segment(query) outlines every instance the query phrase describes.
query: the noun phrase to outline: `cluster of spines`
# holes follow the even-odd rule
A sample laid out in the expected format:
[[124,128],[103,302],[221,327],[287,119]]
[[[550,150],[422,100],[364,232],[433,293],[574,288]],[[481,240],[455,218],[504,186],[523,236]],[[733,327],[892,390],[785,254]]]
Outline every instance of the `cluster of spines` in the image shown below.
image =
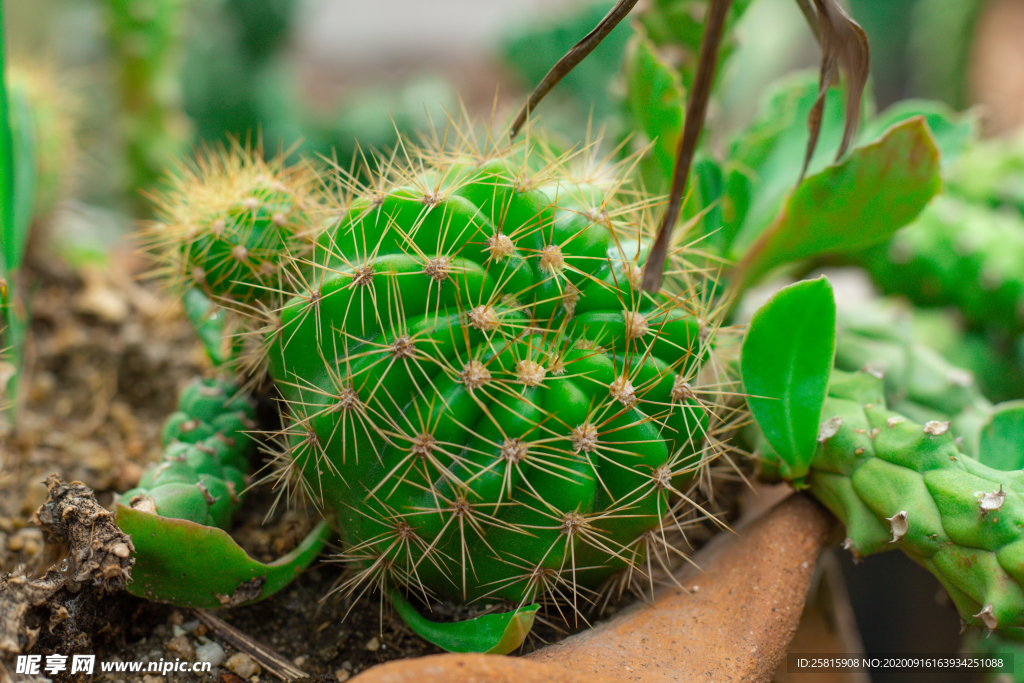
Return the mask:
[[245,477],[255,442],[249,434],[255,429],[253,400],[230,383],[213,379],[195,381],[184,389],[179,398],[178,410],[165,421],[162,431],[163,459],[145,472],[136,487],[123,494],[122,500],[131,507],[163,516],[227,529],[246,489]]
[[162,266],[154,274],[177,289],[198,287],[213,300],[230,309],[245,309],[249,316],[289,295],[297,287],[292,267],[312,253],[314,241],[328,217],[321,208],[318,195],[319,181],[314,168],[306,163],[286,165],[281,157],[265,160],[262,149],[245,147],[236,143],[227,148],[204,148],[193,160],[180,163],[166,178],[166,187],[154,197],[157,220],[149,225],[143,236],[149,249]]

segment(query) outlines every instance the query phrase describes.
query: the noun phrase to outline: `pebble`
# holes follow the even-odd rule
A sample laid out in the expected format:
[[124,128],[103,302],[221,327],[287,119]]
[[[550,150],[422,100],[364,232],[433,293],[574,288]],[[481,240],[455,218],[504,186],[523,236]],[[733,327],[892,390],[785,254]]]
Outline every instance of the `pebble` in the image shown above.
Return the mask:
[[365,645],[365,649],[371,652],[375,652],[379,650],[381,646],[380,640],[377,636],[373,636]]
[[166,679],[162,676],[156,676],[147,674],[143,676],[143,683],[166,683]]
[[334,672],[334,675],[339,683],[343,683],[343,682],[348,680],[351,676],[350,672],[343,669],[339,669]]
[[222,646],[214,641],[209,641],[195,648],[196,657],[198,661],[206,662],[210,662],[212,667],[220,666],[226,660],[226,654]]
[[293,664],[297,667],[301,668],[304,664],[306,660],[305,656],[300,655],[293,659]]
[[225,667],[244,679],[248,679],[251,677],[260,673],[261,669],[260,665],[248,655],[244,653],[237,653],[228,658],[224,665]]
[[196,650],[189,638],[184,635],[176,635],[169,641],[165,647],[168,652],[176,656],[189,661],[195,660],[196,654]]

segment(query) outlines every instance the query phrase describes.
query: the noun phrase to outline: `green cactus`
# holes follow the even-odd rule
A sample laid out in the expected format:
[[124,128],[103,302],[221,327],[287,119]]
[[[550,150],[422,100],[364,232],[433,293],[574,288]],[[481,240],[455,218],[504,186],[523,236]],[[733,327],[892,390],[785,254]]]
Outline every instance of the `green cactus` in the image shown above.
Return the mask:
[[835,364],[837,369],[849,372],[864,370],[882,379],[888,405],[894,410],[918,422],[951,421],[953,436],[964,437],[962,447],[971,455],[975,454],[979,428],[992,415],[993,405],[981,391],[971,371],[954,365],[935,349],[924,344],[914,326],[913,311],[892,301],[869,301],[862,305],[841,309],[838,313]]
[[250,396],[228,383],[217,380],[194,381],[181,392],[177,411],[167,418],[162,431],[163,459],[143,475],[136,487],[121,495],[131,508],[166,517],[191,521],[199,524],[227,529],[246,489],[245,475],[255,443],[246,432],[254,428],[255,405]]
[[[1024,541],[1021,533],[1024,528],[1024,478],[1019,472],[999,471],[971,458],[958,447],[947,422],[930,421],[922,425],[887,409],[881,380],[869,374],[834,371],[822,414],[823,422],[807,482],[808,489],[846,524],[847,534],[844,546],[859,557],[896,547],[903,549],[912,559],[932,572],[947,590],[966,624],[990,629],[1024,627],[1024,557]],[[780,464],[769,444],[762,444],[761,455],[768,473]]]
[[[283,289],[272,291],[241,281],[245,269],[232,270],[231,285],[212,292],[241,313],[254,309],[249,293],[263,292],[266,307],[283,290],[292,295],[269,319],[266,351],[269,367],[288,408],[281,476],[319,504],[337,511],[348,560],[360,569],[344,587],[352,591],[367,583],[405,587],[425,595],[468,601],[502,598],[524,604],[541,595],[560,596],[577,605],[622,569],[634,579],[647,574],[646,563],[672,553],[662,532],[689,512],[688,484],[712,455],[703,443],[712,408],[698,374],[712,347],[714,329],[701,298],[703,275],[687,265],[682,247],[672,253],[666,290],[654,295],[639,290],[649,228],[645,202],[627,194],[615,170],[580,153],[559,157],[536,141],[495,150],[492,145],[414,151],[405,146],[412,167],[388,166],[371,188],[344,179],[325,220],[315,217],[319,204],[308,202],[307,223],[321,226],[313,256],[282,252]],[[199,266],[209,284],[220,254],[232,249],[218,223],[230,224],[238,203],[225,200],[219,212],[206,205],[201,220],[183,223],[164,211],[164,251],[180,271]],[[273,220],[246,222],[247,239],[293,248]],[[225,182],[220,167],[207,166],[209,187]],[[186,205],[182,198],[165,198],[164,206]]]
[[934,200],[916,221],[897,233],[888,245],[865,255],[863,263],[872,276],[887,292],[904,294],[920,305],[955,305],[970,323],[980,327],[991,327],[1010,337],[1017,337],[1024,329],[1024,220],[1014,214],[996,211],[944,194]]
[[147,235],[156,256],[165,263],[160,275],[177,285],[198,288],[215,301],[251,306],[258,301],[271,300],[295,285],[288,281],[291,263],[311,254],[320,216],[313,192],[316,177],[308,166],[300,165],[284,168],[280,160],[264,161],[261,151],[236,146],[230,149],[209,148],[192,162],[181,162],[169,180],[169,189],[157,199],[156,209],[162,220],[149,226]]

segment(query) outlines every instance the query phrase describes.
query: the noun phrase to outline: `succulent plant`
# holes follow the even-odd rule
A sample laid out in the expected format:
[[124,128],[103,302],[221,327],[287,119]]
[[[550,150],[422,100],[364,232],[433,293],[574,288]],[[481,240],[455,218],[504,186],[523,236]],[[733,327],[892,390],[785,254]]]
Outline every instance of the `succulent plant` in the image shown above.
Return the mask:
[[955,305],[969,322],[978,326],[990,326],[1014,338],[1024,330],[1024,269],[1024,220],[1013,213],[993,211],[989,206],[976,204],[945,194],[935,199],[915,221],[896,234],[886,248],[872,250],[864,259],[864,265],[885,291],[904,294],[920,305]]
[[248,394],[223,381],[211,379],[193,382],[184,389],[179,398],[179,409],[166,419],[162,432],[163,460],[145,472],[136,487],[121,496],[132,508],[166,517],[191,521],[201,525],[228,528],[234,513],[240,505],[246,486],[245,477],[255,442],[247,433],[254,428],[255,406]]
[[[1024,505],[1020,496],[1024,482],[1018,472],[997,470],[970,457],[957,446],[948,422],[929,421],[922,425],[886,408],[881,380],[869,374],[834,371],[822,414],[824,419],[807,484],[809,490],[844,522],[848,533],[844,546],[860,557],[897,546],[940,579],[966,624],[994,629],[1024,626],[1024,583],[1021,528]],[[768,445],[760,453],[768,467],[778,460]]]
[[[833,295],[825,279],[785,287],[755,315],[744,344],[742,364],[745,389],[756,396],[747,400],[763,433],[757,448],[765,475],[785,478],[812,493],[846,524],[847,537],[844,546],[858,557],[897,547],[936,576],[953,600],[965,624],[997,629],[1024,627],[1024,559],[1020,555],[1024,548],[1019,441],[1024,431],[1024,411],[1018,401],[994,407],[981,419],[974,440],[977,459],[961,446],[972,439],[957,438],[951,420],[918,421],[887,406],[885,390],[900,390],[938,408],[986,411],[986,404],[967,382],[953,381],[949,368],[915,353],[914,361],[927,360],[901,376],[898,361],[887,368],[904,381],[883,384],[882,373],[868,363],[869,372],[845,372],[831,367],[834,350],[851,345],[835,332],[827,311]],[[826,311],[791,333],[793,310]],[[773,364],[788,370],[789,379],[777,380],[763,371]],[[781,408],[794,418],[779,424],[773,418]],[[830,375],[826,394],[817,388]],[[850,351],[835,353],[837,360]]]
[[[502,598],[523,604],[545,593],[577,604],[622,569],[634,580],[674,551],[665,535],[694,509],[687,487],[713,454],[706,443],[715,390],[701,387],[701,370],[713,347],[715,327],[703,298],[704,275],[686,263],[687,246],[674,248],[663,291],[649,295],[638,288],[647,252],[647,201],[629,194],[615,167],[595,159],[588,149],[560,156],[538,141],[496,146],[459,130],[460,148],[404,149],[411,164],[384,163],[376,183],[367,188],[341,176],[341,197],[296,201],[283,168],[261,175],[269,195],[245,171],[260,161],[207,163],[163,199],[162,225],[153,234],[172,271],[206,288],[221,304],[253,317],[253,326],[265,325],[264,355],[287,408],[280,476],[339,517],[347,560],[360,568],[345,588],[353,591],[368,584],[406,587],[423,595],[465,601]],[[274,245],[255,265],[235,256],[238,244]],[[266,287],[259,262],[275,263],[279,286]],[[194,199],[196,185],[199,194],[220,200],[220,208]],[[313,245],[298,225],[319,228]]]

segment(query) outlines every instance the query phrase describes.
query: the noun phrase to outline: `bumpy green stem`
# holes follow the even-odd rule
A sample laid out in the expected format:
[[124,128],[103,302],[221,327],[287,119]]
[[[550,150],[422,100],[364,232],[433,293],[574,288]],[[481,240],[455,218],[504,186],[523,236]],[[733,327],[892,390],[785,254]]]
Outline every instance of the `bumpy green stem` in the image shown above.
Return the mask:
[[126,492],[121,498],[133,508],[171,518],[188,520],[199,524],[227,529],[241,502],[249,456],[254,450],[254,441],[245,433],[253,428],[254,406],[252,399],[229,383],[217,380],[204,380],[188,385],[179,398],[179,409],[168,418],[162,430],[164,453],[162,461],[151,468],[142,476],[137,487]]
[[1024,221],[1018,216],[993,210],[987,206],[974,204],[949,196],[939,196],[931,203],[915,222],[901,230],[886,247],[875,250],[865,257],[865,266],[885,291],[907,295],[918,305],[955,305],[972,324],[982,327],[993,327],[1014,338],[1024,331]]
[[[1024,473],[993,470],[961,452],[946,422],[931,421],[922,425],[886,408],[881,380],[869,374],[835,371],[823,411],[819,446],[812,461],[807,483],[809,490],[844,522],[848,531],[845,546],[860,557],[898,546],[938,578],[956,605],[965,624],[993,628],[1024,627],[1024,498]],[[767,472],[777,466],[778,460],[765,443],[761,451]]]

